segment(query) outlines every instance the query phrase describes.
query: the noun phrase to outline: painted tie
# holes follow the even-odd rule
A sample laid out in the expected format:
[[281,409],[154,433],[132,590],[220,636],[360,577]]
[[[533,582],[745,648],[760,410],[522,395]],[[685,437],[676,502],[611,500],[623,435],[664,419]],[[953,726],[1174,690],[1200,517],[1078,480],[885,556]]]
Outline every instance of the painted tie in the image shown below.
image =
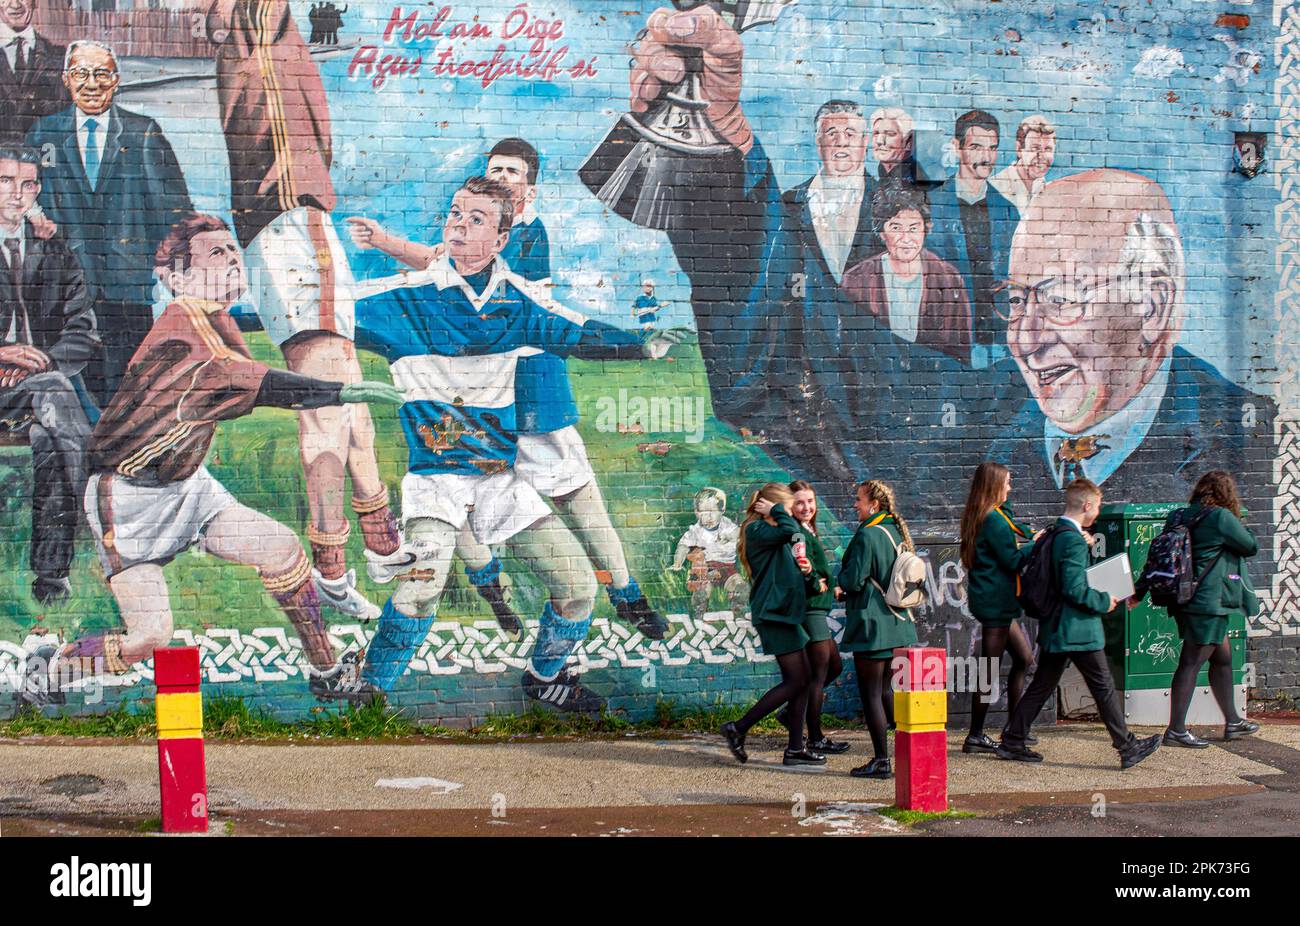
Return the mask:
[[95,191],[100,168],[100,154],[95,135],[98,126],[96,120],[92,118],[86,120],[85,125],[87,134],[84,157],[84,163],[86,176],[90,190]]
[[1077,478],[1087,478],[1083,465],[1085,461],[1099,454],[1109,446],[1102,442],[1109,438],[1109,434],[1097,434],[1064,439],[1056,451],[1055,461],[1057,470],[1061,475],[1061,485],[1065,486]]
[[5,238],[4,246],[8,260],[11,282],[15,296],[14,303],[6,307],[2,336],[6,341],[16,342],[18,333],[15,321],[19,301],[22,297],[21,293],[22,275],[22,260],[20,242],[18,238]]
[[21,36],[15,37],[15,73],[20,72],[26,68],[26,57],[24,52],[25,42]]

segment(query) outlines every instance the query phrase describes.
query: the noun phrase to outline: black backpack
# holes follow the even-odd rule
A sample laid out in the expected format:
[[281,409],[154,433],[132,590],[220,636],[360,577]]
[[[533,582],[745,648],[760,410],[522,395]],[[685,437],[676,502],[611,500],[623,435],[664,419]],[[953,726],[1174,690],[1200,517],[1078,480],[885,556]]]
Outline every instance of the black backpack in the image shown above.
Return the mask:
[[1043,626],[1049,626],[1059,617],[1063,602],[1052,561],[1052,549],[1056,536],[1073,528],[1063,525],[1058,525],[1047,531],[1036,540],[1028,558],[1019,571],[1019,590],[1017,600],[1026,616],[1040,621]]
[[[1191,531],[1212,512],[1213,508],[1206,508],[1194,517],[1188,518],[1186,509],[1175,512],[1164,529],[1151,543],[1138,585],[1150,593],[1153,604],[1163,607],[1185,605],[1195,597],[1200,581],[1195,575]],[[1214,564],[1213,560],[1204,572],[1209,573]]]

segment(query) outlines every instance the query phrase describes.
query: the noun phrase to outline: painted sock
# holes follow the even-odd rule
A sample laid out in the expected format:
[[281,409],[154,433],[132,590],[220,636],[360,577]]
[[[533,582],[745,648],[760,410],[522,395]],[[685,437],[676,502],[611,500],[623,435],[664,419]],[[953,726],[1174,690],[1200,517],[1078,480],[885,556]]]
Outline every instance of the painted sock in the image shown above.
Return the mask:
[[502,568],[502,564],[499,558],[494,555],[488,563],[479,569],[475,569],[469,566],[465,566],[465,573],[470,583],[476,588],[481,590],[486,587],[493,585],[499,578]]
[[375,635],[367,650],[362,678],[387,692],[402,674],[427,636],[434,620],[434,616],[414,617],[398,612],[391,598],[384,605]]
[[80,672],[85,675],[94,675],[102,673],[124,674],[130,671],[130,665],[126,663],[122,657],[122,646],[123,636],[120,632],[100,631],[80,638],[72,642],[51,663],[51,671],[57,663],[74,661]]
[[541,681],[550,681],[560,673],[568,657],[587,635],[592,622],[591,616],[575,621],[564,618],[555,610],[553,604],[548,600],[541,617],[539,632],[530,663],[532,674]]
[[315,567],[325,579],[338,579],[346,573],[345,547],[350,533],[350,526],[345,523],[344,528],[341,532],[332,533],[318,530],[312,526],[308,526],[307,535],[312,551],[312,559]]
[[335,665],[334,649],[328,638],[328,633],[320,612],[320,606],[311,574],[311,564],[300,549],[296,563],[287,570],[274,574],[262,573],[260,577],[266,589],[285,613],[298,635],[305,654],[313,667],[318,670],[328,670]]
[[380,493],[370,499],[363,499],[354,495],[351,501],[352,507],[358,518],[363,535],[363,543],[368,550],[381,555],[390,555],[399,548],[401,540],[396,521],[389,506],[389,494],[386,485]]

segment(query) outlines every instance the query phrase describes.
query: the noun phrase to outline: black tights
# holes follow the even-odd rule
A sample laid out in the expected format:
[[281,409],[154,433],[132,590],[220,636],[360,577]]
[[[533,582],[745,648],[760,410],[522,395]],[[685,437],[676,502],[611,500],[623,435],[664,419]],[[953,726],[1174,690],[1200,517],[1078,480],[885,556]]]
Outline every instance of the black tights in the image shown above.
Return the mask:
[[1202,645],[1184,642],[1178,666],[1173,677],[1171,697],[1171,712],[1169,729],[1180,733],[1186,731],[1186,717],[1195,690],[1196,678],[1202,665],[1209,660],[1208,674],[1211,690],[1228,724],[1239,720],[1233,698],[1232,669],[1232,653],[1226,638],[1218,644]]
[[871,736],[875,758],[888,758],[887,735],[887,726],[893,722],[892,685],[888,683],[887,676],[891,659],[870,659],[863,654],[855,653],[854,660],[857,679],[865,719]]
[[808,689],[807,716],[807,726],[809,739],[813,741],[821,740],[824,736],[821,726],[821,719],[824,700],[824,689],[839,676],[842,670],[842,661],[834,640],[811,642],[806,648],[811,670],[811,678]]
[[[1023,632],[1018,623],[1014,622],[1008,627],[987,627],[983,629],[980,651],[980,658],[994,661],[990,666],[991,676],[995,681],[1000,679],[1001,659],[1004,653],[1010,651],[1011,665],[1007,681],[1007,715],[1009,720],[1019,702],[1024,690],[1027,671],[1032,659],[1032,653]],[[970,736],[977,737],[982,734],[987,713],[991,705],[984,700],[980,691],[972,694]]]
[[806,652],[801,650],[775,657],[783,680],[763,695],[759,700],[736,724],[742,736],[759,721],[777,709],[781,704],[789,702],[789,719],[791,723],[787,747],[796,752],[804,747],[802,719],[808,708],[809,683],[811,676],[809,661]]

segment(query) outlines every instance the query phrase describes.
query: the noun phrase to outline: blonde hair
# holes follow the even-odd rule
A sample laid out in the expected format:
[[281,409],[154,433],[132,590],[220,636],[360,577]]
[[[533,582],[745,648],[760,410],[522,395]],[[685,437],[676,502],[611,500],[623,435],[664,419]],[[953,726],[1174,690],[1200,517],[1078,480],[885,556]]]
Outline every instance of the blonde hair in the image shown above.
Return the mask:
[[764,520],[775,525],[774,520],[769,516],[764,517],[757,514],[754,507],[760,499],[788,506],[793,502],[793,494],[785,484],[773,482],[768,482],[754,493],[745,509],[745,517],[740,526],[737,548],[737,557],[742,566],[747,579],[752,578],[752,571],[747,556],[746,546],[747,528],[753,521]]
[[901,538],[903,548],[915,553],[915,546],[907,524],[897,510],[895,491],[890,486],[882,480],[874,479],[862,482],[856,487],[856,491],[863,494],[870,500],[877,501],[882,511],[892,516]]

